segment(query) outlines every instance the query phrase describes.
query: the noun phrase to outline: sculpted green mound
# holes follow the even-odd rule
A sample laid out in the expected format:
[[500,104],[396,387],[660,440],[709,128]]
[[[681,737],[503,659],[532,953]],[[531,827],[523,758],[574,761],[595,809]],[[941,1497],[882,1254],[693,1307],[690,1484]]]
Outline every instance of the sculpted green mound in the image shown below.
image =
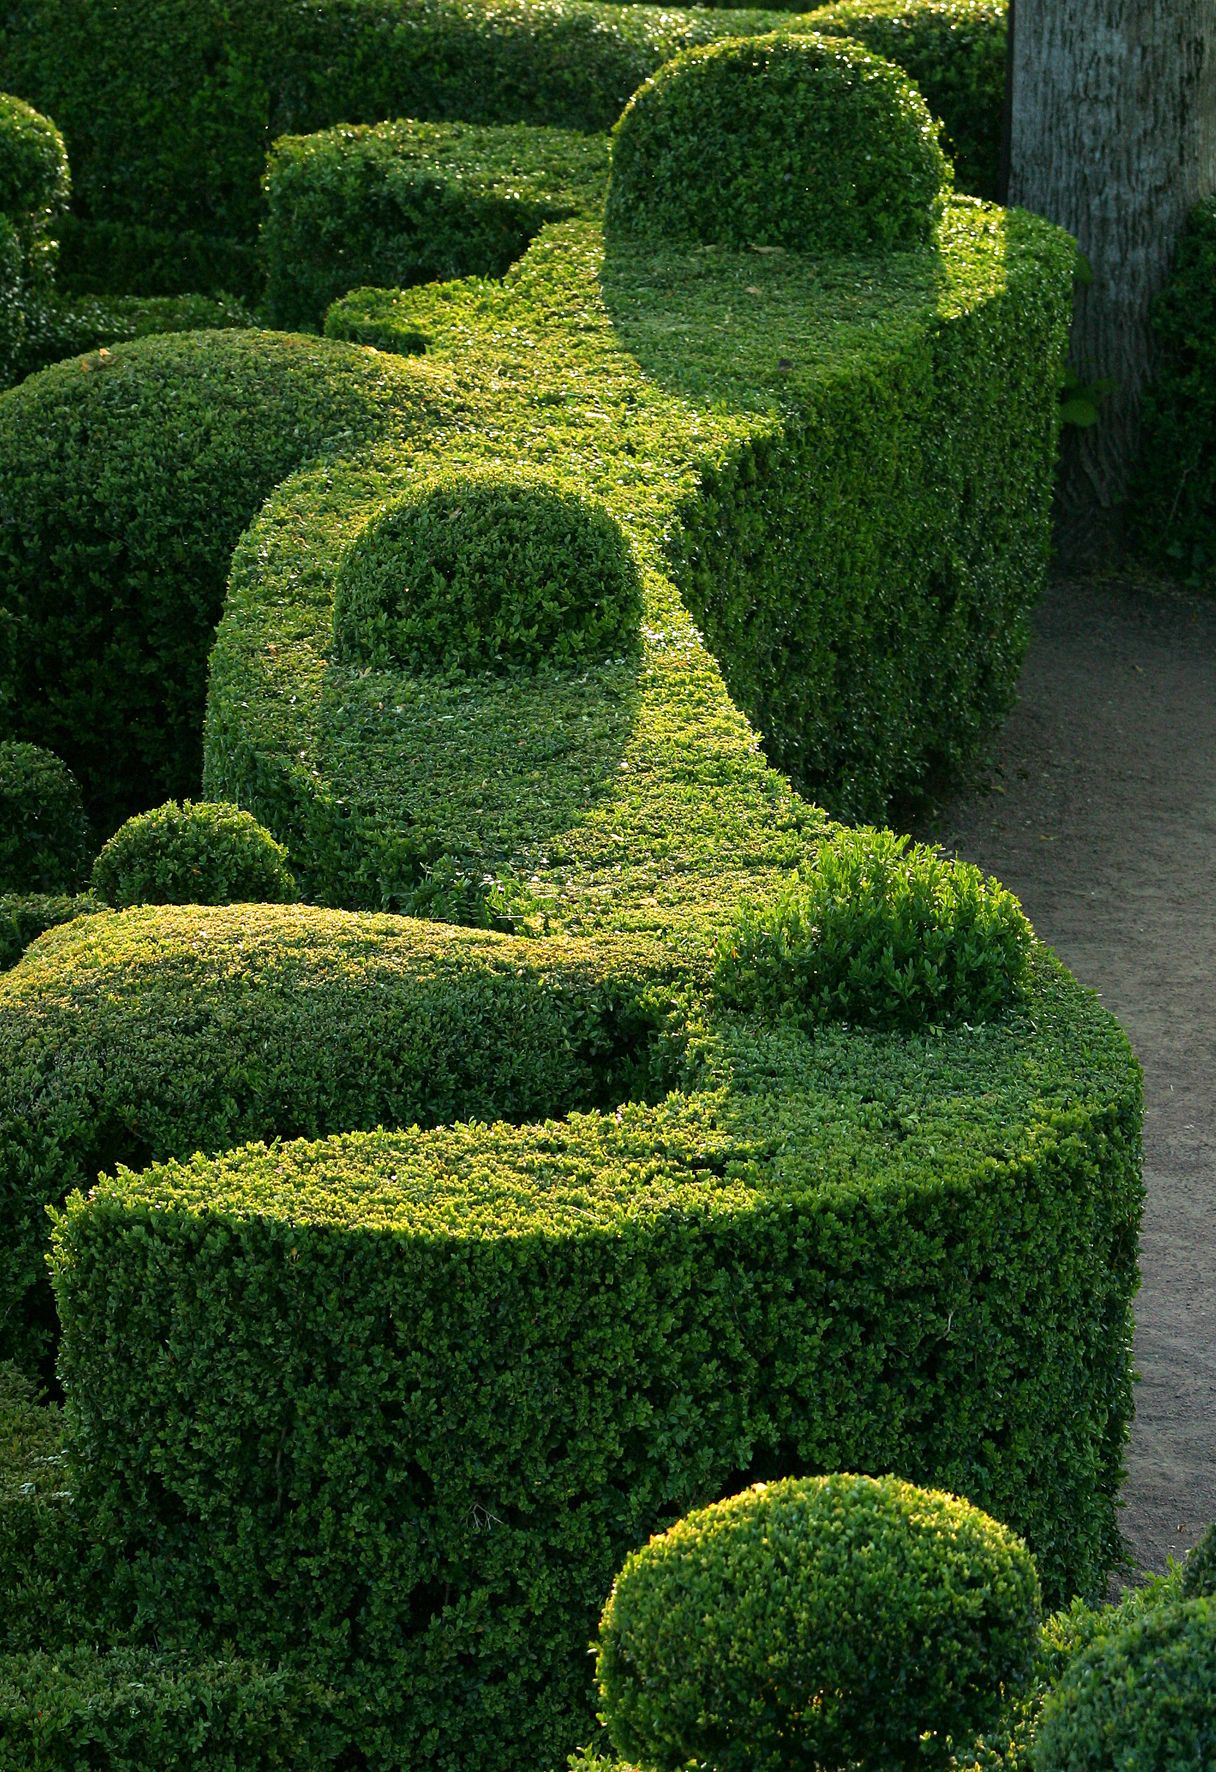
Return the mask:
[[688,50],[658,71],[633,97],[614,130],[607,222],[610,229],[735,246],[762,246],[826,253],[913,246],[928,240],[950,172],[928,109],[915,87],[894,65],[846,39],[778,34]]
[[362,530],[339,568],[334,593],[334,653],[339,659],[420,671],[497,671],[547,660],[556,667],[570,667],[636,649],[642,598],[640,575],[619,525],[568,484],[517,467],[439,472],[397,497]]
[[237,902],[279,903],[292,901],[298,896],[284,849],[249,813],[233,805],[187,802],[180,806],[174,801],[128,820],[104,846],[93,865],[92,888],[107,904],[119,908],[140,904],[221,904]]
[[1039,1591],[1033,1560],[1016,1536],[968,1502],[896,1479],[838,1474],[764,1484],[691,1514],[628,1558],[614,1585],[601,1623],[596,1670],[610,1736],[621,1755],[662,1772],[679,1772],[693,1762],[714,1772],[785,1772],[790,1766],[849,1767],[864,1772],[905,1772],[951,1764],[950,1736],[960,1747],[998,1720],[1003,1703],[1029,1676],[1037,1634]]

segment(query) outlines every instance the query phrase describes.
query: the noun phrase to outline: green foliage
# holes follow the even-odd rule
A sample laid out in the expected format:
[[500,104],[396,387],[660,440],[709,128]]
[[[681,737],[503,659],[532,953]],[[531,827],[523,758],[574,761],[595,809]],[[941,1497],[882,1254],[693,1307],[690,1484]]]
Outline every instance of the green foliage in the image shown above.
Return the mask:
[[28,946],[42,933],[82,915],[96,914],[107,907],[90,893],[71,894],[18,893],[0,895],[0,973],[16,964]]
[[606,223],[609,233],[646,234],[673,240],[832,253],[912,247],[928,241],[950,173],[924,101],[900,70],[845,39],[775,34],[691,49],[667,64],[635,93],[614,129]]
[[15,736],[48,746],[66,758],[83,783],[90,812],[103,832],[152,801],[188,793],[198,785],[206,667],[234,544],[270,490],[298,463],[395,428],[408,432],[408,409],[427,409],[416,370],[327,343],[264,333],[219,332],[148,339],[56,366],[25,382],[0,401],[0,572],[6,624],[0,632],[0,719]]
[[[0,987],[0,1162],[8,1184],[0,1199],[0,1296],[10,1303],[2,1324],[4,1351],[31,1360],[47,1356],[53,1320],[43,1260],[45,1207],[73,1187],[88,1188],[103,1167],[231,1147],[252,1139],[470,1118],[525,1120],[647,1095],[679,1072],[679,1051],[650,1050],[664,1017],[650,995],[672,971],[670,958],[641,948],[615,963],[582,944],[514,942],[422,924],[284,907],[250,906],[215,910],[135,910],[49,937]],[[48,1102],[44,1078],[52,1064],[61,1082]]]
[[5,1772],[175,1772],[291,1772],[331,1763],[336,1737],[324,1693],[298,1672],[270,1669],[229,1657],[203,1660],[136,1649],[108,1651],[82,1645],[51,1654],[37,1652],[0,1658],[0,1768]]
[[1034,1772],[1144,1772],[1148,1768],[1168,1768],[1170,1772],[1208,1772],[1216,1753],[1216,1597],[1203,1597],[1156,1609],[1121,1632],[1099,1637],[1092,1647],[1074,1660],[1044,1705],[1033,1758]]
[[1156,375],[1144,398],[1141,454],[1129,495],[1129,527],[1133,546],[1148,564],[1202,590],[1216,591],[1216,487],[1210,466],[1216,440],[1216,198],[1208,196],[1194,208],[1181,235],[1170,276],[1155,301],[1152,319],[1159,354]]
[[36,340],[42,323],[42,312],[52,291],[56,244],[52,231],[66,205],[70,186],[66,153],[61,135],[53,123],[19,99],[0,92],[0,390],[25,371],[32,340]]
[[[115,32],[112,0],[77,0],[66,32],[62,0],[25,0],[0,20],[0,61],[8,81],[57,119],[70,145],[82,235],[74,250],[96,264],[100,250],[122,259],[130,278],[120,286],[138,293],[180,293],[184,287],[252,293],[242,248],[253,242],[261,217],[259,189],[268,143],[284,135],[403,117],[479,124],[538,124],[588,132],[608,131],[641,81],[688,45],[776,28],[784,13],[620,6],[583,0],[322,0],[307,6],[284,0],[234,8],[225,0],[124,0],[123,31]],[[171,235],[182,235],[191,282],[183,284]],[[157,217],[160,242],[148,229],[149,214]],[[87,238],[100,228],[103,249]]]
[[935,850],[888,831],[855,828],[827,837],[782,895],[769,905],[746,908],[718,951],[717,984],[724,1005],[808,1027],[835,1019],[878,1027],[911,1029],[924,1024],[986,1020],[1008,1008],[1024,992],[1033,933],[1014,896],[970,864],[948,860]]
[[344,126],[314,135],[281,138],[273,147],[265,176],[266,214],[260,237],[267,273],[267,308],[272,325],[318,328],[331,301],[355,287],[372,284],[402,286],[475,274],[502,276],[545,222],[600,209],[607,180],[607,137],[519,125],[494,127],[400,121],[370,127]]
[[596,1672],[609,1735],[620,1752],[662,1772],[681,1772],[692,1760],[714,1772],[782,1772],[792,1764],[882,1772],[947,1764],[951,1737],[960,1745],[999,1719],[1004,1696],[1028,1682],[1037,1632],[1039,1589],[1033,1560],[1018,1537],[964,1500],[897,1480],[839,1474],[763,1484],[692,1514],[628,1558],[614,1585],[601,1621]]
[[298,898],[298,888],[287,864],[286,850],[248,812],[228,803],[196,803],[186,800],[180,807],[174,800],[129,820],[104,845],[92,868],[92,889],[99,898],[118,909],[140,904],[170,904],[287,903]]
[[[932,113],[944,123],[944,147],[953,161],[957,188],[988,199],[996,198],[1005,78],[1007,7],[1004,0],[843,0],[805,15],[798,25],[816,32],[850,37],[903,69],[920,90]],[[792,9],[801,10],[801,0],[790,0]]]
[[0,894],[70,893],[83,881],[92,842],[78,783],[66,765],[52,753],[29,743],[0,742]]
[[334,652],[338,659],[425,673],[499,671],[547,662],[559,669],[575,668],[608,656],[636,651],[642,600],[639,570],[616,521],[561,477],[516,467],[450,470],[424,477],[381,511],[360,531],[339,568],[334,593]]
[[1188,1556],[1184,1564],[1182,1592],[1186,1598],[1216,1597],[1216,1522],[1208,1526],[1205,1532]]

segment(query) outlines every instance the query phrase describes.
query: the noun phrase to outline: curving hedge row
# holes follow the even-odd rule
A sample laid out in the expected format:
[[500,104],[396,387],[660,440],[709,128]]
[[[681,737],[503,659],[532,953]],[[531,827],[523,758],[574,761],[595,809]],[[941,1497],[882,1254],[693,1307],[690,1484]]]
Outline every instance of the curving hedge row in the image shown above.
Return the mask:
[[[728,239],[669,241],[642,217],[546,227],[510,277],[348,298],[330,327],[413,355],[275,334],[161,340],[46,372],[0,402],[0,513],[7,515],[10,654],[48,693],[28,714],[9,668],[7,717],[63,738],[95,805],[134,793],[170,709],[169,769],[190,769],[209,625],[223,611],[207,687],[206,794],[241,801],[284,843],[311,905],[137,908],[44,934],[0,985],[0,1142],[9,1343],[28,1361],[48,1346],[37,1227],[61,1195],[53,1261],[79,1550],[95,1632],[305,1670],[334,1689],[344,1757],[375,1769],[549,1766],[588,1732],[587,1642],[613,1572],[650,1531],[760,1475],[886,1469],[963,1493],[1026,1535],[1053,1595],[1097,1583],[1117,1550],[1114,1502],[1130,1405],[1129,1326],[1138,1206],[1139,1075],[1118,1027],[980,883],[994,949],[974,1003],[938,989],[942,943],[978,939],[967,880],[931,900],[921,946],[926,1014],[908,1031],[874,1029],[865,988],[906,958],[898,903],[859,917],[858,967],[824,1026],[788,977],[749,996],[719,956],[817,876],[830,826],[767,762],[759,740],[844,808],[879,807],[971,750],[1008,695],[1041,562],[1072,249],[1053,229],[924,189],[903,192],[932,233],[900,252],[807,255],[748,237],[772,162],[740,133],[744,194]],[[927,142],[925,110],[908,84],[832,38],[745,45],[740,117],[763,114],[765,68],[873,78]],[[832,146],[860,179],[874,140],[842,125]],[[729,56],[691,54],[684,75],[713,83]],[[781,206],[803,204],[809,161],[796,156]],[[461,930],[356,906],[487,924]]]
[[[277,136],[400,117],[487,124],[530,123],[591,132],[609,129],[633,91],[662,63],[690,45],[789,25],[791,11],[627,6],[572,0],[328,0],[304,8],[282,0],[236,9],[214,0],[124,0],[122,31],[114,30],[112,6],[98,0],[31,0],[0,22],[0,65],[11,88],[56,119],[66,138],[75,176],[77,224],[65,237],[65,272],[74,287],[170,295],[200,289],[256,293],[258,268],[249,250],[260,220],[259,186],[268,147]],[[993,195],[1003,76],[1004,11],[998,0],[903,0],[903,4],[849,2],[808,15],[809,26],[855,37],[906,67],[945,120],[965,189]]]

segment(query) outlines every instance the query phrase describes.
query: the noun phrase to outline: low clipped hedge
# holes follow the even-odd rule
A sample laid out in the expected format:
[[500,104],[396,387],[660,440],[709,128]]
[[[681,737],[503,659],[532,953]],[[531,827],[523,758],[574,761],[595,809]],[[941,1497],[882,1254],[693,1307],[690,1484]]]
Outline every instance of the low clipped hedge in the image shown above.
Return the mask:
[[1169,1768],[1169,1772],[1206,1772],[1216,1753],[1216,1598],[1195,1598],[1154,1610],[1122,1631],[1103,1637],[1073,1662],[1044,1705],[1033,1757],[1034,1772],[1138,1772],[1142,1768]]
[[147,903],[226,904],[236,902],[292,903],[299,894],[287,863],[286,851],[250,814],[232,805],[187,802],[171,802],[128,820],[108,841],[93,863],[92,886],[96,896],[117,909]]
[[84,1646],[56,1653],[0,1657],[0,1769],[11,1772],[143,1772],[250,1772],[291,1772],[331,1763],[335,1734],[322,1693],[297,1673],[266,1668],[231,1657],[200,1661],[138,1649],[106,1651]]
[[64,763],[50,752],[28,743],[0,742],[0,895],[69,893],[82,883],[91,847],[91,836],[78,782]]
[[273,326],[318,328],[331,301],[362,285],[404,286],[474,274],[501,277],[545,223],[601,208],[607,181],[607,137],[549,128],[406,122],[341,127],[307,136],[285,136],[274,144],[265,174],[266,212],[259,238],[267,276],[266,308]]
[[0,25],[0,62],[14,88],[55,117],[65,135],[74,170],[79,225],[69,245],[68,273],[98,259],[89,235],[101,226],[112,294],[119,264],[130,267],[132,293],[178,293],[183,287],[173,237],[185,235],[192,287],[249,296],[255,288],[232,280],[254,269],[239,249],[254,240],[261,217],[259,188],[268,142],[285,135],[406,116],[438,122],[545,125],[588,132],[607,131],[641,81],[675,53],[693,43],[772,28],[784,21],[782,12],[631,8],[573,0],[330,0],[305,8],[280,0],[234,10],[219,0],[127,0],[122,34],[115,34],[109,0],[78,0],[66,34],[59,0],[28,0]]
[[501,1753],[544,1764],[578,1741],[589,1703],[585,1644],[614,1571],[642,1537],[765,1471],[889,1468],[951,1488],[1026,1534],[1054,1596],[1092,1581],[1116,1548],[1113,1500],[1128,1410],[1128,1301],[1139,1199],[1135,1098],[1118,1090],[1080,1110],[1065,1104],[1080,1052],[1093,1078],[1121,1073],[1120,1041],[1059,971],[1043,962],[1027,1015],[917,1041],[826,1029],[816,1037],[723,1021],[679,1095],[527,1126],[460,1125],[250,1147],[119,1175],[70,1200],[56,1232],[56,1292],[82,1501],[101,1539],[133,1574],[142,1615],[167,1641],[239,1639],[253,1656],[300,1655],[365,1708],[355,1739],[374,1764],[473,1765]]
[[680,1772],[692,1762],[716,1772],[783,1772],[791,1763],[879,1772],[952,1764],[954,1751],[999,1722],[1007,1701],[1029,1683],[1037,1632],[1039,1591],[1033,1559],[1014,1534],[963,1500],[893,1479],[838,1474],[761,1485],[692,1514],[630,1556],[614,1583],[598,1633],[597,1678],[609,1734],[618,1751],[662,1772]]
[[1192,211],[1183,230],[1169,278],[1154,302],[1152,318],[1159,354],[1155,378],[1144,396],[1140,456],[1129,497],[1129,526],[1133,545],[1148,565],[1207,591],[1216,590],[1216,495],[1209,461],[1216,446],[1216,302],[1216,199],[1207,198]]
[[898,68],[846,39],[778,34],[691,49],[665,65],[634,94],[613,131],[612,170],[605,221],[611,231],[743,248],[759,246],[828,254],[915,247],[929,241],[950,174],[925,102]]
[[[5,1177],[0,1248],[0,1348],[7,1357],[45,1358],[52,1339],[52,1316],[43,1260],[45,1206],[115,1165],[224,1149],[254,1138],[307,1135],[387,1124],[438,1124],[457,1117],[521,1119],[625,1097],[679,1071],[679,1054],[649,1051],[663,1022],[661,985],[672,965],[661,953],[613,958],[576,945],[559,950],[400,921],[260,905],[210,910],[146,908],[86,921],[47,938],[0,982],[0,1166]],[[44,1086],[49,1064],[59,1077],[51,1099]]]

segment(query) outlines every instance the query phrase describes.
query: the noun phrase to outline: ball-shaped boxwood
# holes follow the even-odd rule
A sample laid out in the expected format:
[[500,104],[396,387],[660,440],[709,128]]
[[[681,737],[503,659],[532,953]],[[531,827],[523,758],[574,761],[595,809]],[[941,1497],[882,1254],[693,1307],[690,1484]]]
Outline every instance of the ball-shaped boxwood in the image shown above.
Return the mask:
[[546,663],[571,667],[636,649],[641,603],[641,581],[629,545],[613,518],[579,491],[547,475],[511,466],[443,470],[422,479],[378,513],[351,545],[335,586],[334,645],[337,658],[385,667],[397,664],[421,673],[500,671]]
[[977,869],[896,834],[862,827],[838,832],[825,840],[784,892],[770,906],[745,908],[719,949],[716,974],[719,998],[725,1005],[813,1025],[835,1019],[887,1029],[988,1020],[1014,1001],[1023,987],[1034,935],[1014,895]]
[[66,764],[49,751],[27,742],[0,742],[0,894],[73,892],[87,870],[90,837],[79,786]]
[[1182,1590],[1184,1597],[1188,1599],[1207,1597],[1216,1598],[1216,1522],[1212,1522],[1186,1559],[1183,1569]]
[[58,212],[65,207],[69,192],[68,160],[62,136],[54,123],[22,100],[0,92],[0,214],[24,218],[40,212]]
[[917,246],[930,237],[941,194],[952,178],[933,120],[920,94],[901,70],[848,39],[783,33],[693,48],[669,61],[636,92],[614,129],[607,221],[610,230],[741,247],[752,245],[830,253]]
[[1017,1536],[966,1501],[890,1478],[840,1474],[763,1484],[688,1516],[628,1558],[614,1585],[601,1622],[597,1670],[607,1729],[619,1753],[659,1772],[678,1772],[693,1759],[716,1772],[786,1772],[793,1766],[882,1770],[942,1764],[949,1758],[948,1736],[967,1742],[996,1719],[1005,1693],[1027,1679],[1036,1639],[1039,1593],[1034,1561]]
[[1034,1772],[1208,1772],[1216,1762],[1216,1597],[1202,1597],[1154,1609],[1123,1630],[1101,1637],[1072,1662],[1043,1705],[1033,1758]]
[[93,867],[92,890],[115,909],[142,904],[288,903],[298,899],[298,888],[288,866],[286,849],[249,813],[231,804],[171,802],[127,820],[103,847]]

